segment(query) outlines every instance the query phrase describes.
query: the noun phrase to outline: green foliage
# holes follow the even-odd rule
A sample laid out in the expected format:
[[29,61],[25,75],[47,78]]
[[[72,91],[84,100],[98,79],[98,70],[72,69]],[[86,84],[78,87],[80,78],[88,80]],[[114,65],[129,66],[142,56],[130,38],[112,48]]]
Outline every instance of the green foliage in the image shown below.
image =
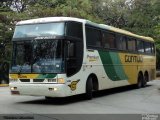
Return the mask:
[[160,0],[93,0],[94,5],[93,8],[95,9],[93,9],[96,14],[105,21],[105,23],[113,26],[128,30],[132,32],[140,35],[147,36],[154,38],[156,42],[157,52],[157,63],[160,68],[160,13]]
[[[0,42],[10,43],[10,42],[12,38],[14,28],[17,21],[28,19],[43,17],[62,16],[66,16],[82,18],[90,20],[94,22],[101,23],[103,23],[117,27],[128,30],[134,33],[141,35],[149,36],[154,38],[156,42],[157,52],[157,58],[160,59],[160,4],[160,0],[1,0],[0,3]],[[10,51],[10,47],[6,48]]]
[[[154,32],[156,36],[158,42],[159,41],[160,43],[160,23],[154,27]],[[159,17],[160,17],[160,16],[159,15]]]
[[[56,0],[49,0],[45,1],[41,0],[43,1],[38,2],[31,6],[29,6],[25,12],[27,14],[28,18],[46,17],[57,16],[62,16],[75,17],[88,19],[95,22],[102,22],[102,20],[95,15],[92,11],[92,6],[90,0],[63,0],[65,1],[59,0],[59,2]],[[44,7],[45,6],[47,7]]]

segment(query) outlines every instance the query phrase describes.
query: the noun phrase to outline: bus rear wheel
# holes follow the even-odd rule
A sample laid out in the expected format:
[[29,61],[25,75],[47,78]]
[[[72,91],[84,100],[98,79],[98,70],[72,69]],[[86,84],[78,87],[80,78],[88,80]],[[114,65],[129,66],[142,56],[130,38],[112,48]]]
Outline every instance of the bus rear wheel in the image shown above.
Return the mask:
[[143,75],[140,73],[139,72],[137,83],[137,88],[141,88],[144,80],[143,79]]
[[142,83],[142,87],[146,87],[148,79],[150,79],[148,77],[148,73],[145,73],[144,78]]
[[91,100],[93,96],[92,97],[93,91],[93,84],[92,77],[89,77],[86,84],[86,98],[87,100]]

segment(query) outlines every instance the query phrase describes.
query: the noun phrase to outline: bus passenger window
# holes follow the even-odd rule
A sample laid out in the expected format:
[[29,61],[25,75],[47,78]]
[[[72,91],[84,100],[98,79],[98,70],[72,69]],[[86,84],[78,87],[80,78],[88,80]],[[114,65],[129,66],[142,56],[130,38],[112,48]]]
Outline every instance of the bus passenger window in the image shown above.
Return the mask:
[[101,47],[102,45],[101,36],[101,32],[98,30],[94,28],[88,27],[87,25],[86,30],[86,40],[87,46],[97,47]]
[[128,50],[131,51],[136,51],[136,41],[133,39],[128,38]]
[[117,41],[117,48],[120,50],[126,50],[126,40],[124,36],[117,36],[116,43]]
[[152,54],[151,48],[152,50],[151,45],[149,42],[145,42],[145,52],[150,54],[151,52]]
[[103,37],[104,47],[107,48],[115,48],[116,47],[115,44],[115,35],[111,33],[103,32]]
[[144,53],[144,42],[142,41],[137,41],[137,51],[141,53]]

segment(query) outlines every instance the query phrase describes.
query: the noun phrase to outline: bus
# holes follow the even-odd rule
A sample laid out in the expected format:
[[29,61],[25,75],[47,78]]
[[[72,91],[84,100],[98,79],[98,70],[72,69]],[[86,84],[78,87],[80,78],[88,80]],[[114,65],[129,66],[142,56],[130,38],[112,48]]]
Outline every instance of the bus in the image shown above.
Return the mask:
[[156,66],[155,47],[154,40],[149,37],[140,36],[127,31],[103,24],[98,24],[88,20],[70,17],[48,17],[44,18],[32,19],[18,22],[15,29],[12,41],[13,45],[12,60],[9,77],[10,81],[9,86],[10,86],[11,94],[16,95],[44,96],[47,98],[71,96],[84,93],[87,99],[92,99],[93,93],[95,91],[130,85],[136,85],[138,88],[145,87],[148,81],[155,79]]

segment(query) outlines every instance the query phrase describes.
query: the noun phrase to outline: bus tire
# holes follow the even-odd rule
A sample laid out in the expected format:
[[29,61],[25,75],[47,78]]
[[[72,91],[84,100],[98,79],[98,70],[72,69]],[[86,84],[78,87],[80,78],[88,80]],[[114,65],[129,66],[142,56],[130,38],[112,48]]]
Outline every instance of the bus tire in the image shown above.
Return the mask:
[[5,62],[5,63],[2,64],[2,71],[5,73],[9,73],[9,64]]
[[89,77],[86,84],[86,98],[87,100],[91,100],[93,96],[92,97],[93,89],[93,84],[92,77]]
[[3,79],[2,79],[0,83],[1,84],[8,84],[8,81]]
[[45,99],[48,100],[52,100],[53,98],[54,97],[49,97],[45,96]]
[[142,83],[142,87],[146,87],[148,79],[150,79],[148,77],[148,73],[146,72],[144,76],[143,82]]
[[137,83],[137,87],[138,89],[142,87],[143,79],[143,75],[144,74],[140,73],[138,75]]

